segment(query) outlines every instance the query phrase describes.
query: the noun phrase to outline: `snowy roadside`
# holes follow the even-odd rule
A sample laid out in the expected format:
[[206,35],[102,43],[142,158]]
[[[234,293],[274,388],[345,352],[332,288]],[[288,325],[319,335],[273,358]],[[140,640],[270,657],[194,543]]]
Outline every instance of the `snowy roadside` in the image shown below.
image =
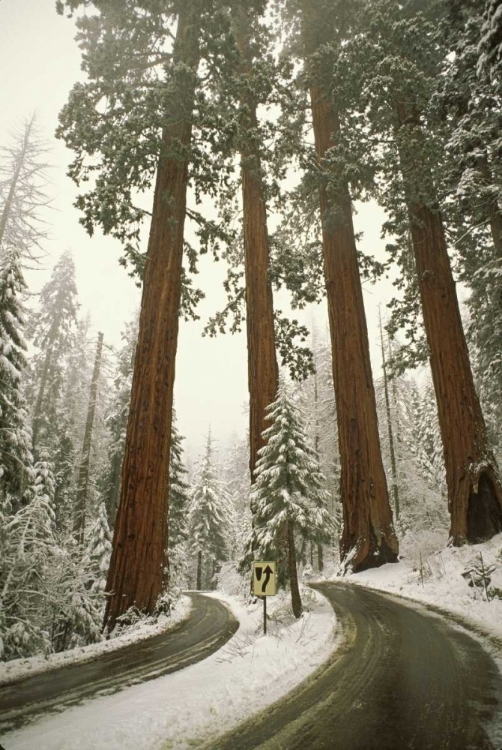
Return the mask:
[[134,630],[114,638],[63,652],[45,656],[39,655],[28,658],[16,659],[0,665],[0,687],[27,676],[32,676],[61,667],[95,660],[105,653],[109,653],[159,634],[166,632],[182,621],[189,617],[192,606],[191,600],[188,596],[182,595],[177,599],[170,616],[160,616],[155,624],[140,623]]
[[254,713],[280,698],[301,682],[319,666],[335,648],[334,628],[336,623],[332,608],[322,595],[309,590],[310,608],[299,621],[290,622],[282,595],[267,603],[270,617],[267,637],[262,634],[262,602],[246,606],[234,597],[215,593],[215,597],[226,602],[240,623],[240,628],[224,647],[205,660],[180,671],[127,689],[112,695],[90,700],[79,706],[67,709],[60,714],[43,718],[24,728],[4,735],[1,740],[6,750],[113,750],[183,750],[196,747],[229,730]]
[[487,542],[476,545],[467,545],[458,548],[448,547],[429,555],[424,555],[420,558],[416,549],[405,553],[402,561],[348,576],[343,581],[392,593],[404,598],[431,605],[439,609],[450,613],[464,621],[469,628],[480,635],[486,635],[493,640],[493,646],[498,645],[502,657],[502,599],[494,596],[490,601],[485,601],[482,586],[473,588],[462,575],[472,561],[478,560],[481,553],[485,567],[492,565],[496,568],[491,576],[491,584],[502,593],[502,533]]

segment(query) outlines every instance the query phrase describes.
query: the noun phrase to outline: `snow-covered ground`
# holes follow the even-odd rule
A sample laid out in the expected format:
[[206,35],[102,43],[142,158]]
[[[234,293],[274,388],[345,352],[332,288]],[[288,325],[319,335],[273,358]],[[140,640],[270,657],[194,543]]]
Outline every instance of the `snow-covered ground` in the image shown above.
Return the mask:
[[189,617],[192,605],[191,600],[188,596],[182,595],[176,601],[169,616],[160,616],[155,623],[141,622],[130,628],[128,632],[108,640],[67,651],[59,653],[12,660],[5,663],[0,663],[0,686],[21,678],[38,674],[60,667],[94,660],[104,653],[108,653],[167,631],[183,620]]
[[47,716],[22,729],[4,735],[1,741],[7,750],[157,750],[192,748],[235,726],[247,717],[275,701],[302,681],[322,663],[335,647],[335,618],[332,608],[320,594],[306,591],[311,607],[299,621],[292,621],[288,613],[287,600],[281,595],[268,600],[269,623],[267,637],[262,634],[262,602],[246,606],[235,597],[219,593],[214,595],[226,601],[240,623],[240,628],[222,649],[203,661],[180,671],[127,689],[115,694],[90,700],[79,706],[70,708],[57,715]]
[[[393,593],[403,597],[413,599],[448,611],[460,617],[476,631],[486,633],[502,646],[502,599],[495,595],[495,589],[502,595],[502,533],[488,542],[470,546],[441,548],[438,552],[429,553],[425,544],[423,551],[418,543],[400,545],[403,550],[403,558],[398,564],[388,564],[376,569],[369,570],[347,577],[348,582]],[[486,602],[483,586],[472,587],[462,575],[472,562],[480,563],[480,553],[485,567],[495,566],[488,592],[490,599]]]

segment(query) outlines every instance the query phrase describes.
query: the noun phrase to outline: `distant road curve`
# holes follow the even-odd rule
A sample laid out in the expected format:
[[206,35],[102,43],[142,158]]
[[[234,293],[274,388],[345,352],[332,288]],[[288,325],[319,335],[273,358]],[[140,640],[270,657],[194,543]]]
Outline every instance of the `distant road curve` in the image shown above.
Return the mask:
[[225,604],[215,599],[194,593],[188,593],[192,600],[192,609],[188,618],[164,633],[109,653],[98,656],[93,661],[61,667],[38,675],[30,676],[0,687],[0,732],[20,727],[39,714],[73,704],[99,693],[108,693],[176,671],[205,658],[223,646],[238,629],[239,624]]
[[341,583],[321,583],[312,585],[328,598],[335,611],[344,636],[343,645],[308,679],[285,697],[220,739],[214,739],[203,747],[213,750],[416,750],[501,750],[502,746],[492,745],[482,725],[496,716],[502,717],[502,679],[493,660],[476,641],[461,631],[454,629],[442,618],[427,615],[426,608],[404,606],[398,599],[366,589]]

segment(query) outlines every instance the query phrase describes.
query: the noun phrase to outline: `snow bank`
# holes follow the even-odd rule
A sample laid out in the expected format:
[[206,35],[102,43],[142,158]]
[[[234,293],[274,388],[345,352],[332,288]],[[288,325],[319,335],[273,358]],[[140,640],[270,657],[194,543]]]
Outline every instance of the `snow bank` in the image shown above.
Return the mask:
[[0,664],[0,686],[8,684],[13,681],[64,666],[96,660],[104,653],[109,653],[167,631],[183,620],[189,618],[192,604],[190,597],[182,595],[174,604],[170,616],[160,616],[155,624],[139,623],[133,630],[109,640],[59,653],[12,660],[6,663]]
[[377,569],[373,569],[349,576],[345,581],[394,593],[400,596],[435,606],[461,617],[476,632],[485,633],[502,644],[502,599],[495,596],[489,601],[485,601],[482,587],[473,588],[462,575],[472,561],[479,561],[480,553],[486,567],[494,564],[496,569],[491,576],[492,587],[496,587],[502,597],[502,533],[488,542],[476,545],[467,545],[458,548],[448,547],[431,554],[420,555],[420,550],[415,546],[408,551],[404,546],[403,560],[396,564],[387,564]]
[[262,634],[262,604],[244,605],[234,597],[217,593],[215,597],[226,601],[240,623],[240,628],[222,649],[201,662],[180,671],[127,689],[109,696],[93,699],[82,705],[68,709],[58,715],[40,719],[24,729],[8,733],[1,739],[7,750],[94,750],[185,750],[228,730],[288,692],[302,681],[324,661],[334,648],[334,613],[328,602],[319,593],[308,591],[311,609],[300,620],[291,622],[285,598],[278,596],[267,602],[270,619],[267,637]]

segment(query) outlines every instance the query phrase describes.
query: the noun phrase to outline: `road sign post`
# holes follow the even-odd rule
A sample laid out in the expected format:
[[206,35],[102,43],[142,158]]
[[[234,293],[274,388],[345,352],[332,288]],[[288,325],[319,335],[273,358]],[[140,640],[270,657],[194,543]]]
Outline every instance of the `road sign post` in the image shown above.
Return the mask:
[[267,631],[266,616],[266,604],[267,596],[274,596],[277,592],[277,563],[274,561],[253,561],[252,578],[253,584],[252,586],[253,594],[263,598],[264,608],[263,612],[264,622],[264,634],[266,635]]

